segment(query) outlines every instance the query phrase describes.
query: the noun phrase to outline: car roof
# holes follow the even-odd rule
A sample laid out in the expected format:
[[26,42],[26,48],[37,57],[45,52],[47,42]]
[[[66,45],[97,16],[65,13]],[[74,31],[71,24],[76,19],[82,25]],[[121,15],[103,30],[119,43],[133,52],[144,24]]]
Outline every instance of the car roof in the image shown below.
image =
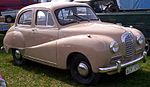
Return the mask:
[[74,6],[90,6],[84,3],[70,2],[45,2],[43,3],[33,4],[25,7],[21,9],[21,10],[33,8],[47,8],[53,10],[65,7]]

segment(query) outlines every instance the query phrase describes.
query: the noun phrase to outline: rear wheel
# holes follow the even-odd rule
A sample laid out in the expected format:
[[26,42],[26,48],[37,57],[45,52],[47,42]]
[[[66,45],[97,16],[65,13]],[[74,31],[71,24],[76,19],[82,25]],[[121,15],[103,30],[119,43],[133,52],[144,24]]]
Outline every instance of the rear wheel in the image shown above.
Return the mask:
[[13,61],[15,65],[22,65],[24,61],[24,59],[22,57],[21,51],[18,49],[12,49],[12,51]]
[[87,57],[85,57],[81,55],[78,55],[74,56],[75,57],[71,60],[70,65],[70,70],[72,78],[76,81],[83,84],[95,84],[98,80],[98,75],[97,75],[94,73],[93,72],[90,64],[86,58]]

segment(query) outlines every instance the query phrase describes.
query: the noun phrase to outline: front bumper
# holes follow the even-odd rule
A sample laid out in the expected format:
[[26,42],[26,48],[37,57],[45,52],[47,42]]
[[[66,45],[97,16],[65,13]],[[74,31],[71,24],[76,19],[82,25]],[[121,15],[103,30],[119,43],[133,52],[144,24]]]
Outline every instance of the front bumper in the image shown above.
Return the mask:
[[123,64],[121,64],[121,61],[116,61],[116,65],[114,66],[107,67],[101,68],[99,68],[99,72],[102,73],[107,73],[115,71],[120,72],[122,68],[123,68],[136,63],[141,60],[143,60],[145,63],[145,60],[147,53],[148,52],[144,51],[142,56],[136,59]]

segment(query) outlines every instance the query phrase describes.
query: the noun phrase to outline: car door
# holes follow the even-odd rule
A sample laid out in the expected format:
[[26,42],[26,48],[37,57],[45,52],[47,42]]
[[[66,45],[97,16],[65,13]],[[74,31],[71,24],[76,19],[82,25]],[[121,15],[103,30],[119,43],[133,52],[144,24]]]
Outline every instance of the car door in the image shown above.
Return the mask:
[[56,45],[58,37],[58,28],[55,27],[55,24],[52,17],[51,13],[47,10],[37,10],[35,16],[35,26],[36,27],[32,28],[33,33],[32,34],[33,38],[34,36],[33,41],[35,42],[34,46],[29,48],[26,50],[26,54],[31,57],[41,61],[45,63],[56,64]]
[[29,9],[29,10],[22,11],[19,15],[17,19],[18,19],[17,22],[17,26],[16,24],[15,30],[20,32],[22,35],[24,39],[24,42],[25,48],[33,46],[33,45],[36,43],[32,41],[34,40],[30,37],[34,37],[33,36],[32,32],[33,34],[32,28],[33,30],[33,24],[32,26],[33,20],[33,10]]

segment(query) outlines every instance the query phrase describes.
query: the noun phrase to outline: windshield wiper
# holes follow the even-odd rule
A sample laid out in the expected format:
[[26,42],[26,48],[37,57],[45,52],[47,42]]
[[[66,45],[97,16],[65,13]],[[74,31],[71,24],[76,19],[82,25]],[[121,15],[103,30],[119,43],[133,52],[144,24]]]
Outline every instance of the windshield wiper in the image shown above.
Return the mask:
[[89,23],[90,21],[90,19],[88,17],[86,18],[80,16],[76,14],[74,14],[72,15],[80,19],[79,21],[84,20],[88,21]]

